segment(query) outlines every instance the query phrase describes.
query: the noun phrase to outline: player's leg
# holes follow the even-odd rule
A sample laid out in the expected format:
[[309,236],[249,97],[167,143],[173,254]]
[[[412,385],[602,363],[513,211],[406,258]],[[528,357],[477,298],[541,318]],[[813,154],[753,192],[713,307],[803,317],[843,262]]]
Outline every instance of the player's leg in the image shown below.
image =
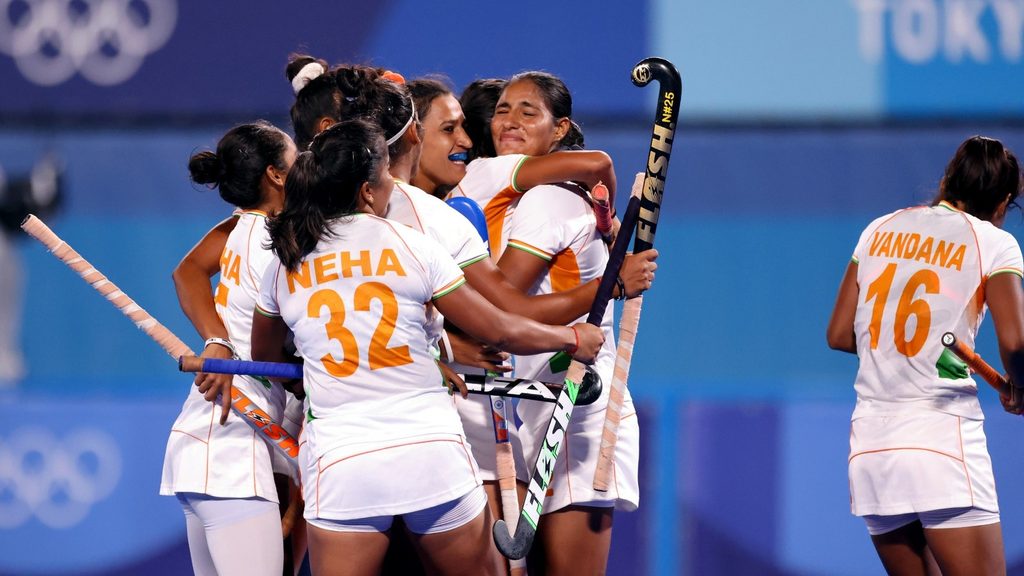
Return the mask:
[[971,575],[1001,575],[1006,574],[1004,547],[998,513],[971,508],[965,509],[942,510],[925,513],[921,515],[925,525],[924,536],[934,554],[939,567],[945,576]]
[[536,540],[529,557],[528,572],[533,576],[599,575],[605,573],[610,549],[614,511],[614,507],[597,507],[582,505],[573,505],[543,515],[538,525]]
[[501,494],[497,480],[485,480],[482,487],[487,497],[487,506],[493,520],[503,518],[501,502]]
[[461,498],[421,511],[403,516],[428,573],[450,576],[497,576],[505,571],[504,563],[493,542],[491,527],[493,523],[484,490],[479,486]]
[[425,573],[416,548],[413,543],[402,518],[396,517],[390,531],[390,543],[382,565],[381,576],[424,576]]
[[873,543],[885,570],[890,576],[937,576],[941,574],[928,548],[921,522],[916,519],[916,513],[892,516],[866,516],[865,520]]
[[336,521],[319,519],[307,521],[308,545],[311,571],[318,576],[375,576],[380,573],[390,540],[390,516],[350,521]]
[[193,539],[192,528],[195,524],[190,525],[190,547],[195,540],[200,560],[205,563],[206,552],[218,576],[252,575],[281,576],[284,553],[278,504],[259,498],[236,499],[230,498],[215,498],[199,494],[179,494],[179,499],[184,498],[205,534],[205,551],[199,541],[198,534]]
[[193,570],[195,576],[216,576],[216,569],[213,563],[206,537],[206,533],[203,524],[185,497],[179,493],[178,498],[183,508],[186,522],[187,537]]

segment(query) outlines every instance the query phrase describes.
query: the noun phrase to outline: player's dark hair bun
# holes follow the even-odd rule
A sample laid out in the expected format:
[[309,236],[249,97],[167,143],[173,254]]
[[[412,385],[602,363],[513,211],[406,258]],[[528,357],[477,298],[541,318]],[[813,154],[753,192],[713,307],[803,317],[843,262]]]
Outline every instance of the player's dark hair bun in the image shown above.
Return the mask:
[[189,160],[188,167],[190,174],[192,180],[197,183],[207,185],[219,185],[224,173],[224,167],[218,156],[213,151],[202,151],[193,155]]

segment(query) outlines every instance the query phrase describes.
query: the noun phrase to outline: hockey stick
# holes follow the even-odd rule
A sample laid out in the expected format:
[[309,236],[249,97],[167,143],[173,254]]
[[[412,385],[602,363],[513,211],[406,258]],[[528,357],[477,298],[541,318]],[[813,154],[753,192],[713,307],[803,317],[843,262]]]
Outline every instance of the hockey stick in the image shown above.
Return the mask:
[[[496,546],[506,557],[516,559],[525,557],[532,545],[543,508],[547,489],[554,471],[554,465],[563,444],[577,396],[578,388],[585,371],[583,363],[574,361],[570,364],[565,380],[565,388],[556,403],[534,466],[520,518],[513,535],[504,521],[500,520],[495,523],[493,530]],[[587,321],[596,326],[600,326],[609,301],[612,295],[618,272],[625,258],[632,231],[637,224],[640,210],[640,198],[631,197],[622,221],[622,226],[613,246]]]
[[[593,306],[587,321],[599,326],[611,295],[617,272],[623,261],[633,227],[637,225],[637,237],[643,239],[647,247],[653,244],[653,234],[656,227],[677,112],[676,105],[681,84],[678,73],[672,64],[660,58],[647,58],[633,67],[632,78],[635,85],[645,87],[653,78],[660,82],[659,111],[655,121],[642,200],[631,197],[619,235],[613,247]],[[522,558],[528,553],[534,539],[545,496],[572,412],[571,386],[582,374],[582,364],[574,361],[570,366],[566,379],[566,390],[556,405],[538,456],[519,523],[513,538],[502,521],[496,522],[493,529],[496,545],[503,554],[511,558]]]
[[[639,88],[647,85],[652,78],[657,78],[661,86],[646,169],[642,183],[642,206],[633,251],[637,253],[653,247],[678,115],[681,81],[678,72],[672,64],[662,59],[652,58],[640,63],[633,71],[632,80]],[[619,328],[616,358],[599,455],[593,482],[593,489],[603,492],[609,490],[614,463],[614,455],[633,350],[643,302],[643,294],[624,303]],[[637,193],[639,178],[634,183],[633,195]]]
[[[299,364],[196,357],[192,355],[179,356],[179,371],[191,373],[202,372],[208,373],[245,375],[271,378],[292,379],[301,379],[303,375],[303,366]],[[564,389],[564,385],[536,381],[527,379],[471,374],[463,376],[470,393],[499,397],[511,397],[553,403]],[[586,385],[579,391],[580,404],[591,404],[600,396],[601,388],[597,379],[585,378]]]
[[591,198],[595,216],[597,230],[599,231],[606,242],[610,242],[613,225],[613,217],[611,213],[610,196],[608,189],[603,183],[599,182],[591,192]]
[[941,340],[943,345],[959,358],[973,371],[978,374],[1002,396],[1012,397],[1012,384],[974,351],[957,339],[953,333],[945,332]]
[[[496,521],[492,529],[496,546],[502,554],[511,559],[525,558],[536,534],[537,524],[542,513],[547,489],[554,471],[554,465],[563,443],[579,390],[586,368],[582,363],[573,360],[568,369],[564,387],[557,399],[532,472],[523,508],[520,514],[514,535],[510,533],[507,523],[503,520]],[[624,216],[621,230],[613,247],[587,321],[596,326],[600,326],[614,287],[617,271],[622,265],[630,238],[629,232],[636,224],[639,207],[638,199],[632,198]]]
[[[41,243],[56,257],[77,273],[87,282],[174,358],[194,354],[184,343],[130,298],[59,237],[44,223],[33,215],[29,215],[21,224],[23,230]],[[290,458],[293,465],[299,451],[298,442],[263,410],[236,387],[231,386],[231,408],[261,436]]]
[[[508,412],[505,400],[493,395],[490,400],[493,430],[495,439],[495,472],[500,495],[502,516],[515,526],[520,510],[516,485],[516,473],[513,449],[508,429]],[[477,202],[467,197],[454,197],[445,201],[472,223],[486,246],[490,246],[485,215]],[[525,559],[514,559],[509,561],[510,576],[522,576],[526,573]]]
[[[614,462],[614,455],[617,438],[634,345],[643,299],[642,295],[624,301],[617,338],[616,356],[608,401],[605,412],[605,420],[602,430],[602,437],[592,487],[598,491],[605,492],[609,489]],[[637,173],[631,192],[631,198],[638,198],[642,192],[645,177],[643,173]]]

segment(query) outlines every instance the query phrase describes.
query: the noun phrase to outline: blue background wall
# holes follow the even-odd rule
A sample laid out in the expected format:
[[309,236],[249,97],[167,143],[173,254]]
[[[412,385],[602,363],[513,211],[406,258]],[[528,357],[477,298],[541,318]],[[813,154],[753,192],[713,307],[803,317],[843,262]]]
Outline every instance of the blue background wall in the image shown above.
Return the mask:
[[[0,164],[10,173],[24,172],[45,151],[54,151],[67,162],[68,202],[50,224],[63,238],[188,344],[201,345],[175,300],[169,272],[193,243],[228,211],[214,193],[189,185],[185,165],[191,152],[209,146],[235,121],[265,116],[283,127],[290,96],[282,71],[288,51],[306,50],[334,61],[365,61],[395,67],[408,77],[443,70],[458,87],[472,79],[539,67],[561,74],[573,89],[589,146],[610,152],[622,183],[644,165],[654,90],[636,90],[626,80],[630,67],[645,54],[661,54],[677,62],[684,78],[683,107],[658,237],[661,257],[657,283],[647,297],[630,384],[641,411],[643,501],[639,512],[617,516],[611,574],[873,574],[882,571],[860,520],[849,515],[845,464],[856,358],[827,350],[822,337],[839,280],[859,231],[877,214],[930,199],[946,161],[964,137],[983,132],[1024,153],[1021,57],[1001,35],[994,2],[984,2],[976,21],[990,52],[985,62],[965,48],[979,37],[947,32],[961,2],[925,1],[909,37],[903,25],[907,3],[893,0],[876,20],[862,3],[800,0],[636,3],[518,3],[514,13],[477,2],[455,2],[445,11],[397,0],[357,9],[325,4],[299,13],[268,1],[176,6],[174,32],[124,84],[102,88],[80,73],[53,87],[33,86],[6,55],[0,29]],[[175,500],[156,496],[164,441],[189,385],[166,355],[60,263],[27,238],[19,241],[17,261],[0,263],[0,274],[18,274],[25,290],[22,341],[30,373],[0,394],[9,421],[0,434],[0,574],[177,574],[189,571],[181,512]],[[1008,560],[1014,573],[1024,573],[1024,498],[1011,489],[1024,475],[1016,448],[1022,422],[1001,413],[992,391],[983,389],[989,439],[999,485]],[[979,352],[995,359],[994,338],[988,325],[979,339]],[[1024,216],[1010,215],[1006,227],[1022,238]],[[927,37],[930,6],[943,24]],[[882,44],[870,44],[871,21],[880,26]],[[47,474],[73,460],[75,473]]]

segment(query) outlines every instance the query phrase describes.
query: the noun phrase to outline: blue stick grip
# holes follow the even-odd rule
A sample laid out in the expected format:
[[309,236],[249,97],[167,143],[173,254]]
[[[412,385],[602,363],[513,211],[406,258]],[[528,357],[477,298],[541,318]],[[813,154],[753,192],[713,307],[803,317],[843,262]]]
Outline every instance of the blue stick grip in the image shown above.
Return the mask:
[[201,372],[227,374],[237,374],[275,378],[300,379],[303,375],[303,368],[301,364],[264,362],[211,358],[204,358]]

